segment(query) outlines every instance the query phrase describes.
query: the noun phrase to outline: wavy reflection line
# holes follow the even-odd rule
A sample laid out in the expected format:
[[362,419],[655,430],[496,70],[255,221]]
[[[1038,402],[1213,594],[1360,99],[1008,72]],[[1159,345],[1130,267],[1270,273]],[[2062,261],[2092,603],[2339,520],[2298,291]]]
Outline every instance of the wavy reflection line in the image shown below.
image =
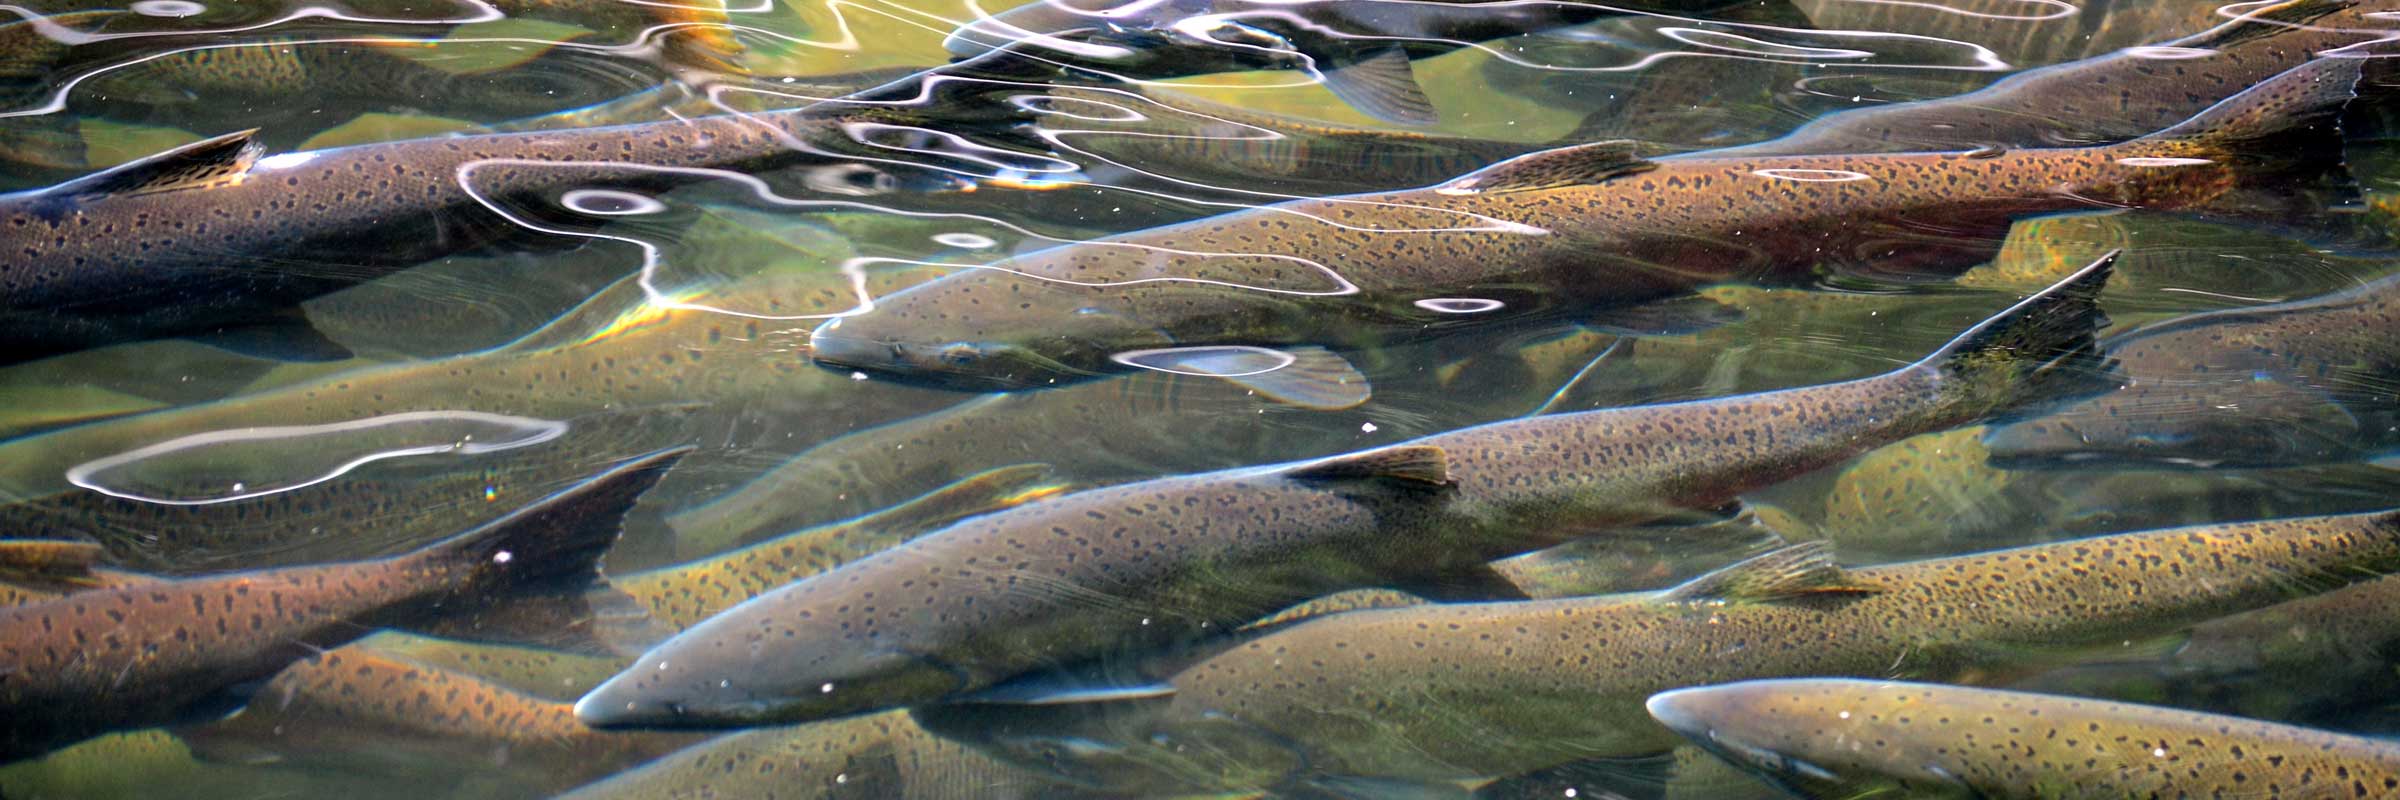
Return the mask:
[[117,33],[88,33],[59,24],[49,15],[14,4],[0,4],[0,12],[13,14],[47,38],[66,45],[82,45],[122,39],[166,37],[216,36],[260,30],[310,18],[328,18],[342,21],[384,25],[439,25],[448,26],[495,21],[508,17],[485,0],[456,0],[459,4],[481,11],[473,16],[430,20],[386,18],[345,14],[340,10],[314,6],[303,8],[285,16],[250,25],[223,28],[167,31],[140,31]]
[[[160,505],[193,506],[232,502],[297,490],[329,481],[374,461],[418,455],[445,453],[475,454],[513,449],[548,442],[568,432],[569,422],[465,410],[406,412],[343,422],[314,425],[246,428],[193,434],[76,465],[66,471],[65,478],[74,485],[112,497]],[[428,421],[460,421],[484,423],[527,431],[527,436],[495,442],[474,442],[471,435],[459,440],[369,453],[342,463],[314,479],[257,491],[242,491],[238,482],[232,494],[198,501],[152,497],[112,488],[92,479],[93,474],[180,451],[225,444],[311,437]]]
[[477,37],[450,39],[400,39],[370,36],[197,45],[164,51],[90,69],[70,77],[50,94],[40,105],[0,111],[0,119],[53,114],[67,110],[67,96],[86,81],[114,72],[189,53],[250,48],[279,48],[309,45],[347,44],[386,46],[398,44],[460,45],[483,44],[515,44],[574,50],[608,56],[657,56],[664,46],[657,41],[658,35],[686,28],[715,28],[738,27],[706,23],[669,23],[646,28],[631,42],[611,45],[517,37]]

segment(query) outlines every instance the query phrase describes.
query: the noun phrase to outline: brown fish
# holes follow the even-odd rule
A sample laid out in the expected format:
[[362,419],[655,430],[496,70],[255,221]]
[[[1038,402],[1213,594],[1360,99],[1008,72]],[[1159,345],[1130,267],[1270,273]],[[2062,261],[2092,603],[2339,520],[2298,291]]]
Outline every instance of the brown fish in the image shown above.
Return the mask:
[[1348,455],[1150,480],[1080,492],[973,519],[754,599],[685,630],[579,701],[577,715],[596,725],[753,725],[807,720],[960,697],[1044,667],[1219,633],[1296,602],[1346,589],[1388,585],[1448,598],[1523,596],[1485,563],[1591,533],[1680,520],[1711,519],[1738,495],[1915,433],[1960,425],[2056,394],[2088,391],[2103,372],[2090,357],[2098,295],[2112,261],[2105,259],[1974,327],[1914,366],[1857,381],[1704,401],[1541,416],[1487,424]]
[[1646,702],[1651,715],[1703,747],[1801,797],[1831,800],[1884,794],[2031,800],[2054,798],[2371,798],[2400,796],[2400,746],[2385,740],[2240,718],[2102,700],[1930,684],[1834,679],[1756,680],[1663,692]]
[[447,617],[500,618],[518,601],[549,601],[565,592],[581,592],[597,580],[596,561],[617,536],[618,520],[683,452],[669,451],[634,460],[477,529],[408,554],[380,560],[281,569],[77,591],[55,600],[0,611],[0,759],[26,758],[102,732],[177,721],[205,711],[242,684],[267,677],[298,658],[354,640],[383,625],[413,626]]
[[1027,766],[1042,764],[1132,791],[1252,790],[1361,778],[1433,784],[1508,776],[1591,759],[1635,760],[1664,754],[1677,744],[1675,735],[1650,721],[1641,704],[1657,692],[1703,683],[1805,675],[1960,677],[2030,670],[2078,648],[2094,649],[2162,634],[2203,619],[2372,578],[2400,567],[2400,512],[2259,521],[2141,532],[1857,569],[1833,568],[1820,544],[1781,550],[1659,592],[1523,602],[1454,604],[1347,613],[1311,619],[1199,658],[1138,697],[1087,691],[1095,703],[919,709],[920,720],[943,735],[962,735]]
[[714,800],[792,798],[828,798],[873,800],[1073,800],[1087,795],[1038,774],[1002,763],[963,745],[931,735],[916,724],[906,712],[894,712],[722,736],[562,796],[562,800]]
[[[2240,16],[2194,35],[2014,74],[1988,88],[1951,97],[1862,108],[1825,115],[1780,138],[1692,156],[1710,158],[1923,151],[1984,147],[2077,147],[2132,140],[2188,118],[2250,86],[2258,85],[2323,53],[2378,40],[2392,33],[2393,22],[2378,16],[2400,8],[2389,0],[2289,0],[2260,7],[2241,7]],[[2081,37],[2060,37],[2080,44]]]
[[473,677],[397,658],[361,645],[351,645],[293,663],[265,683],[241,710],[226,719],[179,727],[176,733],[203,759],[220,762],[332,768],[346,772],[377,772],[403,777],[434,770],[474,769],[487,781],[501,775],[523,795],[548,795],[696,743],[702,737],[678,733],[594,731],[575,719],[568,704],[526,695]]
[[[1310,367],[1276,372],[1258,347],[1366,347],[1528,316],[1588,318],[1723,282],[1810,283],[1832,268],[1891,278],[1948,276],[1989,258],[2013,219],[2126,205],[2214,216],[2304,222],[2324,215],[2313,187],[2315,178],[2339,172],[2336,115],[2354,96],[2364,58],[2323,58],[2298,66],[2175,126],[2124,144],[2086,148],[1827,156],[1640,158],[1628,142],[1606,142],[1534,153],[1426,189],[1295,201],[1045,250],[965,271],[880,299],[873,309],[818,326],[810,340],[818,364],[959,389],[1043,388],[1140,368],[1246,376],[1253,383],[1307,384],[1330,372],[1297,352],[1282,357]],[[1654,332],[1674,324],[1636,319],[1623,327]]]

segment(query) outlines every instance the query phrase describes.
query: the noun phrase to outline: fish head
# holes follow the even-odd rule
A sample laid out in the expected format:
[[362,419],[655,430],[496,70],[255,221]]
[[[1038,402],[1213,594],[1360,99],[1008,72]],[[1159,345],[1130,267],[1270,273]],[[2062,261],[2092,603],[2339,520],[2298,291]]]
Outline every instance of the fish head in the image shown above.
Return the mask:
[[2369,457],[2378,432],[2333,397],[2318,389],[2266,371],[2204,380],[2137,381],[2115,392],[2089,398],[2045,415],[1993,427],[1983,439],[1992,464],[2011,469],[2071,469],[2137,466],[2172,469],[2263,468],[2339,463]]
[[1000,391],[1061,386],[1129,370],[1112,359],[1119,353],[1174,345],[1174,339],[1158,326],[1138,317],[1123,290],[1036,279],[1008,271],[978,269],[923,284],[878,300],[867,311],[821,324],[811,336],[811,356],[820,367],[909,383],[966,391]]
[[810,624],[805,618],[786,628],[784,620],[727,612],[669,639],[581,698],[573,707],[577,718],[594,728],[734,728],[807,722],[927,702],[959,690],[967,684],[962,673],[933,658],[877,647],[872,641],[813,635],[797,630]]
[[[1891,776],[1878,772],[1843,750],[1851,740],[1840,731],[1854,718],[1864,720],[1864,711],[1819,702],[1808,686],[1816,681],[1755,681],[1673,690],[1651,696],[1645,706],[1655,720],[1724,761],[1796,797],[1865,797],[1902,788]],[[1908,782],[1908,790],[1923,790],[1937,786],[1965,788],[1939,774],[1940,767],[1926,764],[1930,780]],[[1953,796],[1936,791],[1929,796]]]
[[1294,68],[1310,61],[1282,30],[1291,15],[1287,12],[1246,8],[1270,4],[1227,0],[1039,0],[997,14],[983,16],[958,28],[945,39],[944,46],[954,58],[971,58],[1008,45],[1033,46],[1108,64],[1148,79],[1232,71]]

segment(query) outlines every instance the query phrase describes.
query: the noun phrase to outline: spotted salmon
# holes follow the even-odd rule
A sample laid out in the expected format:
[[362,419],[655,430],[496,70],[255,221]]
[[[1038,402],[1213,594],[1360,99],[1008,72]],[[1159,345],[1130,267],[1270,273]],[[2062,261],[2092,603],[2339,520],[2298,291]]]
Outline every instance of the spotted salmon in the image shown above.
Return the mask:
[[561,796],[563,800],[703,800],[707,798],[768,797],[886,798],[895,800],[1099,800],[1034,772],[1006,765],[961,744],[933,736],[914,722],[906,712],[892,712],[777,729],[744,732],[722,736]]
[[[1257,348],[1370,346],[1499,320],[1657,313],[1661,307],[1625,308],[1724,282],[1807,284],[1833,268],[1897,278],[1952,275],[1991,257],[2012,219],[2119,205],[2174,210],[2214,217],[2298,219],[2345,189],[2308,190],[2318,177],[2340,182],[2334,116],[2354,96],[2363,58],[2322,58],[2292,69],[2175,126],[2124,144],[2087,148],[1838,156],[1642,159],[1623,141],[1532,153],[1424,190],[1295,201],[1038,252],[964,271],[882,299],[874,309],[820,325],[810,339],[817,364],[960,389],[1042,388],[1141,367],[1229,375],[1257,384],[1307,385],[1339,370],[1270,370],[1277,360],[1217,358],[1228,347],[1256,357]],[[1651,333],[1678,323],[1639,316],[1621,325]]]
[[1510,603],[1451,604],[1347,613],[1306,620],[1180,667],[1144,697],[1108,697],[1087,703],[921,709],[918,716],[939,733],[966,736],[1029,767],[1059,757],[1057,769],[1117,778],[1116,788],[1157,792],[1182,780],[1186,791],[1274,788],[1355,778],[1433,784],[1515,775],[1585,760],[1637,760],[1665,754],[1678,743],[1674,734],[1651,721],[1642,704],[1654,693],[1697,684],[1787,676],[1925,676],[1937,679],[2028,670],[2075,648],[2095,648],[2166,633],[2197,621],[2367,579],[2400,567],[2400,514],[2377,514],[2260,521],[2132,533],[1867,568],[1834,568],[1820,544],[1770,553],[1661,592]]
[[2391,401],[2400,384],[2400,349],[2392,346],[2391,335],[2400,329],[2400,277],[2387,277],[2356,288],[2316,298],[2190,315],[2144,326],[2111,338],[2103,345],[2133,380],[2118,390],[2059,409],[2056,413],[1992,429],[1984,441],[1993,463],[2009,467],[2095,468],[2116,465],[2152,465],[2181,468],[2296,466],[2376,459],[2400,444],[2400,412]]
[[499,775],[524,796],[553,794],[695,743],[700,737],[684,732],[596,732],[577,721],[566,703],[530,696],[467,675],[408,661],[358,644],[294,662],[263,684],[241,711],[224,719],[177,727],[177,733],[200,759],[218,762],[325,768],[407,777],[428,769],[474,768]]
[[1793,679],[1744,682],[1663,692],[1646,703],[1656,719],[1709,750],[1802,798],[1849,798],[1878,793],[1989,798],[2143,797],[2364,798],[2400,795],[2400,745],[2384,740],[2247,719],[2102,700],[1931,684],[1835,679]]
[[[1777,139],[1704,153],[1705,158],[1918,151],[1981,147],[2078,147],[2133,140],[2197,114],[2248,86],[2255,86],[2329,51],[2349,53],[2392,34],[2393,22],[2382,16],[2400,8],[2387,0],[2286,0],[2277,3],[2242,6],[2235,17],[2198,34],[2017,73],[1984,89],[1948,97],[1847,110],[1822,116]],[[2175,3],[2142,4],[2167,8]]]
[[799,721],[962,697],[1039,668],[1226,631],[1286,605],[1344,589],[1392,585],[1442,599],[1523,595],[1485,563],[1594,532],[1709,514],[1740,494],[1915,433],[1960,425],[2102,379],[2090,345],[2112,255],[1974,327],[1914,366],[1858,381],[1705,401],[1542,416],[1477,426],[1345,456],[1136,482],[1080,492],[973,519],[748,601],[676,635],[578,702],[577,714],[596,726],[727,726]]
[[0,610],[0,758],[29,757],[100,733],[181,720],[204,714],[243,684],[265,678],[299,658],[364,636],[378,626],[419,626],[443,617],[503,618],[514,602],[583,591],[597,579],[596,561],[616,538],[619,519],[683,452],[669,451],[639,458],[472,531],[410,553],[386,559],[280,569],[71,592],[56,600]]

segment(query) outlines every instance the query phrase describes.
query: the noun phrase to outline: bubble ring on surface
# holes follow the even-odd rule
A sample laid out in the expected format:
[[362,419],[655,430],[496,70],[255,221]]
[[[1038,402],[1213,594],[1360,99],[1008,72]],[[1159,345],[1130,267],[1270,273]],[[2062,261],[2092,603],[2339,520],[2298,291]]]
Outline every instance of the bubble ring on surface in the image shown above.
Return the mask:
[[[1224,345],[1220,346],[1155,348],[1127,351],[1110,355],[1113,362],[1137,368],[1179,375],[1222,378],[1243,377],[1268,373],[1288,367],[1297,361],[1297,357],[1285,352],[1269,348],[1241,345]],[[1187,356],[1206,351],[1268,355],[1276,359],[1274,366],[1243,372],[1213,372],[1177,369],[1142,363],[1136,359],[1148,356],[1169,354]]]
[[664,211],[667,207],[664,203],[647,196],[618,190],[600,189],[577,189],[565,193],[560,200],[561,205],[570,210],[593,216],[632,216],[652,214]]
[[974,250],[986,249],[997,246],[997,240],[984,235],[964,232],[950,232],[933,235],[931,239],[940,244],[951,247]]
[[141,0],[130,5],[129,9],[139,15],[153,17],[178,18],[199,15],[207,10],[206,6],[192,0]]
[[1870,180],[1871,176],[1858,172],[1845,170],[1782,168],[1752,170],[1753,175],[1773,179],[1807,182],[1844,182]]
[[[446,453],[475,454],[519,448],[550,441],[567,433],[569,422],[462,410],[407,412],[319,425],[242,428],[193,434],[79,464],[67,470],[64,477],[72,484],[108,496],[140,502],[176,506],[195,506],[237,501],[297,490],[329,481],[373,461],[419,455]],[[295,439],[434,420],[476,422],[516,428],[526,432],[524,436],[492,442],[475,442],[473,438],[366,453],[337,465],[316,478],[256,491],[242,491],[239,481],[233,494],[197,500],[151,497],[110,487],[92,478],[96,473],[189,449],[225,444],[280,439]]]
[[1484,298],[1425,298],[1412,302],[1416,307],[1437,313],[1450,314],[1469,314],[1484,313],[1497,310],[1506,306],[1502,301]]
[[[1129,107],[1085,98],[1063,97],[1048,95],[1015,95],[1008,98],[1010,104],[1029,113],[1093,122],[1122,122],[1126,123],[1147,121],[1148,117]],[[1115,113],[1103,115],[1089,111],[1079,113],[1061,109],[1065,105],[1080,105]]]

